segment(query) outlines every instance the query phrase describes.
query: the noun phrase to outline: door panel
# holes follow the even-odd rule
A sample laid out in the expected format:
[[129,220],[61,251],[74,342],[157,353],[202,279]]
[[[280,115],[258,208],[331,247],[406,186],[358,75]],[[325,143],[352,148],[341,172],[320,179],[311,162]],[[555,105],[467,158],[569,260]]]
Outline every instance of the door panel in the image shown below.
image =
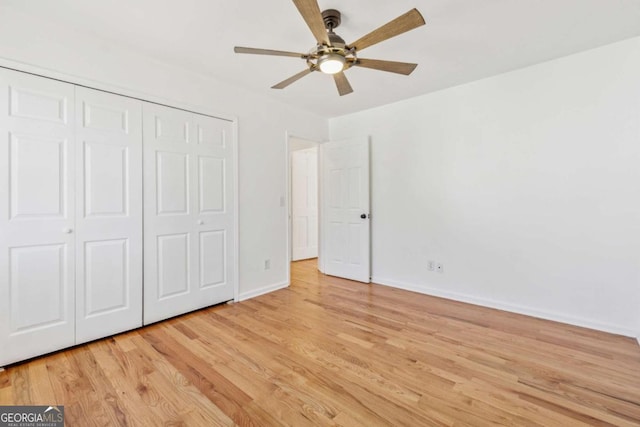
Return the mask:
[[335,262],[343,262],[348,244],[345,226],[342,222],[330,222],[328,229],[329,233],[328,260]]
[[129,147],[110,144],[91,142],[84,142],[84,162],[83,166],[85,174],[84,208],[84,215],[88,217],[99,216],[115,216],[126,217],[128,213],[128,203],[130,199],[129,191],[131,184],[129,180]]
[[66,140],[56,139],[40,136],[24,135],[9,133],[10,143],[9,149],[10,153],[9,169],[11,173],[10,203],[12,219],[41,218],[63,218],[65,214],[64,210],[66,206],[65,201],[67,197],[64,178],[68,175],[66,153]]
[[[68,105],[73,99],[61,93],[54,93],[49,90],[51,81],[47,81],[34,77],[22,73],[19,77],[14,77],[15,84],[8,87],[10,96],[9,116],[27,119],[31,121],[45,121],[62,125],[66,125],[69,114]],[[72,88],[71,84],[66,86]],[[11,71],[5,72],[6,75]]]
[[144,324],[148,324],[193,310],[233,299],[235,282],[233,270],[235,252],[234,239],[226,238],[233,233],[235,225],[233,192],[234,181],[233,170],[229,165],[233,164],[233,148],[229,141],[232,136],[231,122],[148,103],[144,103],[144,110],[145,232]]
[[0,366],[59,349],[74,344],[74,318],[73,307],[75,242],[73,232],[75,209],[75,164],[71,161],[75,155],[74,129],[69,123],[69,118],[74,116],[74,86],[0,68],[0,170],[6,171],[0,175],[0,349]]
[[362,196],[361,192],[363,189],[362,183],[363,173],[362,168],[358,167],[348,168],[348,187],[347,192],[348,202],[347,206],[351,209],[362,209]]
[[[82,101],[83,112],[82,119],[82,124],[84,128],[123,134],[129,134],[129,127],[130,113],[128,109],[125,105],[116,105],[108,99],[106,104],[101,104],[99,99],[97,102],[91,99],[84,98]],[[102,98],[109,97],[105,93]],[[139,125],[134,122],[134,127]],[[133,114],[138,117],[137,113]]]
[[171,297],[188,293],[190,286],[190,256],[189,233],[159,236],[157,239],[158,255],[158,299],[161,300]]
[[172,215],[181,214],[185,215],[189,214],[189,154],[161,151],[156,152],[156,175],[157,211],[158,215]]
[[199,163],[198,173],[199,183],[199,213],[218,213],[224,211],[225,172],[225,160],[213,157],[199,156]]
[[194,193],[200,197],[193,197],[195,230],[193,244],[197,251],[194,256],[195,265],[193,283],[199,283],[198,297],[207,304],[199,302],[198,308],[232,300],[237,279],[234,272],[235,254],[235,245],[234,232],[235,226],[234,171],[233,130],[231,122],[193,113],[193,123],[198,132],[197,144],[194,144],[194,163],[198,161],[200,167],[195,178]]
[[77,264],[76,271],[76,343],[88,341],[138,327],[142,324],[142,102],[133,99],[76,86],[76,134],[78,146],[82,150],[77,157],[78,205],[76,219]]
[[343,204],[344,184],[343,176],[345,171],[341,169],[332,169],[328,171],[329,177],[328,190],[328,197],[329,207],[334,208],[340,208]]
[[183,146],[189,143],[190,131],[193,127],[191,120],[190,113],[180,110],[144,103],[149,108],[145,108],[145,112],[149,112],[145,116],[145,128],[149,130],[144,134],[151,136],[151,139],[160,144],[167,144],[170,146]]
[[348,140],[322,144],[323,182],[323,229],[325,245],[322,263],[326,274],[352,279],[368,283],[370,278],[369,167],[369,146],[367,138],[356,138]]
[[227,140],[230,136],[230,129],[227,122],[220,120],[200,120],[196,122],[197,134],[197,141],[200,146],[210,149],[223,149],[227,148]]
[[86,242],[84,247],[85,255],[85,288],[86,296],[85,317],[92,317],[104,314],[108,312],[123,310],[129,305],[130,282],[128,273],[130,268],[129,243],[128,238],[102,241]]
[[[10,284],[12,330],[19,333],[24,333],[60,323],[65,321],[65,288],[67,281],[66,263],[67,259],[66,246],[61,244],[22,247],[9,249],[10,266],[9,270]],[[35,311],[33,307],[39,307]]]
[[225,259],[227,258],[226,249],[226,230],[216,230],[212,231],[199,232],[200,240],[200,287],[205,288],[224,284],[226,275],[226,270]]

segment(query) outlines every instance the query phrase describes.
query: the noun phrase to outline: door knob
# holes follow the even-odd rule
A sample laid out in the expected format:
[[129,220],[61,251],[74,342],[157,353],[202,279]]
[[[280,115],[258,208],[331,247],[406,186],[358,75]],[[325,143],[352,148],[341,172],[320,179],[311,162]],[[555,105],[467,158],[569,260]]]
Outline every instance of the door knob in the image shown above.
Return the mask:
[[70,228],[64,228],[62,231],[63,233],[68,234],[72,233],[73,230]]
[[361,220],[362,219],[366,219],[367,217],[367,215],[363,213],[363,214],[360,215]]

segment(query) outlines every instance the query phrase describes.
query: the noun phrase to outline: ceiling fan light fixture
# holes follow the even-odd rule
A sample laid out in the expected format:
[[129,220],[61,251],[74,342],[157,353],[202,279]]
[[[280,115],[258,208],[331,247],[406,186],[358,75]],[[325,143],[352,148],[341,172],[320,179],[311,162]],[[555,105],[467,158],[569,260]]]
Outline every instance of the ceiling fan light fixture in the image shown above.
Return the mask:
[[235,46],[234,51],[238,53],[292,57],[296,57],[306,61],[306,68],[300,72],[271,87],[275,89],[283,89],[305,76],[317,71],[326,74],[332,75],[340,96],[354,92],[344,72],[355,66],[405,75],[410,75],[419,64],[359,58],[360,51],[426,24],[424,18],[416,8],[413,9],[370,32],[354,42],[347,45],[342,37],[333,31],[341,24],[341,14],[338,10],[330,9],[321,12],[317,0],[292,0],[295,6],[314,36],[316,43],[308,53],[300,53],[268,49],[259,49]]
[[318,64],[320,71],[326,74],[335,74],[343,71],[345,66],[346,60],[344,56],[336,53],[327,53],[318,58]]

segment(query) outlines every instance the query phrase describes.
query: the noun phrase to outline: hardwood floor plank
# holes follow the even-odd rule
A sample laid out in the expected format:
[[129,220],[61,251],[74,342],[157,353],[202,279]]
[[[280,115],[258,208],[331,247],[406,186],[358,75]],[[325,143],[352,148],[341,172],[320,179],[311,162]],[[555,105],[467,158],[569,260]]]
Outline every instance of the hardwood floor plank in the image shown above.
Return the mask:
[[171,364],[153,349],[149,343],[141,337],[137,336],[132,340],[136,346],[135,351],[140,353],[150,363],[157,369],[151,375],[153,384],[157,384],[162,390],[162,394],[164,398],[170,401],[175,408],[179,408],[186,405],[197,408],[198,414],[190,414],[188,419],[197,418],[196,424],[188,423],[188,425],[211,425],[230,426],[234,425],[233,421],[223,413],[221,409],[208,399],[185,377]]
[[7,370],[1,369],[0,370],[0,389],[7,388],[11,386],[11,382],[9,373]]
[[[227,415],[237,423],[241,420],[246,423],[249,419],[244,412],[243,406],[252,401],[249,396],[221,375],[204,361],[196,356],[172,338],[163,330],[161,325],[154,325],[154,327],[148,328],[141,333],[142,337],[151,344],[154,349],[168,360],[192,383]],[[249,425],[258,425],[251,422]]]
[[[175,420],[177,417],[174,411],[167,411],[165,405],[159,405],[140,395],[140,391],[139,382],[134,378],[138,378],[133,367],[124,372],[113,356],[108,350],[94,346],[91,350],[99,367],[104,373],[115,393],[119,398],[126,413],[129,425],[134,426],[143,426],[147,423],[153,425],[162,425],[165,420]],[[146,411],[140,411],[140,408],[150,408]]]
[[122,398],[98,363],[93,353],[90,348],[82,348],[72,354],[73,361],[75,364],[75,369],[91,383],[93,389],[96,390],[95,397],[97,401],[94,405],[104,410],[102,417],[108,419],[108,425],[140,425],[140,419],[136,417],[136,413],[132,411],[133,408],[127,404],[126,400]]
[[35,405],[56,405],[57,400],[49,378],[46,362],[44,359],[36,359],[29,364],[28,369],[29,374],[31,395],[30,404]]
[[[77,373],[70,362],[69,355],[76,349],[72,349],[67,351],[61,352],[45,357],[46,364],[50,382],[57,400],[57,404],[65,405],[65,424],[72,425],[83,425],[89,422],[90,418],[90,409],[87,404],[83,401],[85,395],[93,391],[91,386],[85,378]],[[28,364],[19,365],[18,368],[25,368]]]
[[11,376],[12,392],[13,400],[16,405],[28,405],[32,402],[29,369],[25,369],[23,370],[11,370]]
[[7,387],[0,388],[0,405],[12,405],[16,404],[14,398],[13,399],[12,387],[10,386],[5,386]]

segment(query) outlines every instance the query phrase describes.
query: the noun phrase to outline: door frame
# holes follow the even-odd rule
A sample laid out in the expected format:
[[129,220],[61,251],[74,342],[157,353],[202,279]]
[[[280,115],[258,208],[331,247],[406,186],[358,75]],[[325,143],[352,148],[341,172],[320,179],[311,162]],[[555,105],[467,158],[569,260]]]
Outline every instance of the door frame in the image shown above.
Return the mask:
[[[291,139],[297,139],[307,141],[316,145],[318,149],[318,202],[320,201],[321,188],[322,189],[320,180],[321,172],[319,168],[321,164],[320,146],[324,142],[311,137],[301,136],[293,132],[286,131],[285,136],[285,145],[286,185],[286,205],[285,213],[286,229],[285,246],[286,274],[286,283],[290,284],[291,280],[292,244],[292,196],[291,187],[292,183],[291,170],[291,156],[292,148]],[[321,262],[322,258],[322,231],[320,223],[320,219],[322,216],[322,210],[320,205],[318,204],[318,269],[322,272]]]
[[124,87],[107,82],[80,77],[55,70],[16,61],[0,56],[0,67],[55,80],[130,98],[212,117],[228,121],[232,124],[233,135],[231,139],[233,156],[234,178],[233,194],[234,198],[234,227],[233,231],[234,247],[234,273],[236,278],[234,286],[234,302],[239,302],[239,283],[240,279],[239,268],[239,187],[238,130],[238,117],[234,115],[224,114],[201,105],[190,104]]

